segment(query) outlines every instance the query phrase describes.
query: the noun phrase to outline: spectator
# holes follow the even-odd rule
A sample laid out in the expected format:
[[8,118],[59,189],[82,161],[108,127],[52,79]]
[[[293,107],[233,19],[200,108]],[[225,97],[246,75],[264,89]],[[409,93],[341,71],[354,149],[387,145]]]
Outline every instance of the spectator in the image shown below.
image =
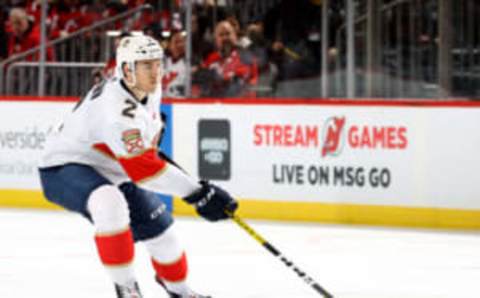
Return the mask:
[[7,58],[8,52],[7,44],[8,38],[6,30],[5,30],[7,14],[4,7],[0,4],[0,61],[6,58]]
[[228,20],[218,23],[215,29],[215,42],[216,50],[212,52],[202,64],[203,71],[196,72],[196,81],[201,84],[201,91],[202,95],[223,97],[242,96],[252,96],[249,91],[249,87],[256,84],[257,76],[257,66],[254,57],[248,52],[237,47],[237,37],[234,29]]
[[[59,35],[59,18],[60,16],[57,7],[56,0],[48,0],[48,10],[46,20],[47,29],[48,35],[50,39],[56,39]],[[26,13],[33,18],[35,25],[40,26],[41,20],[42,0],[34,0],[26,5]]]
[[183,31],[176,31],[172,33],[169,41],[164,62],[164,73],[162,79],[162,86],[165,97],[176,98],[182,98],[186,96],[185,91],[185,86],[187,78],[186,72],[185,49],[185,37],[186,33]]
[[271,60],[275,62],[279,70],[279,79],[282,80],[311,77],[319,74],[320,66],[320,54],[319,32],[321,16],[321,6],[312,1],[296,1],[282,0],[279,4],[269,11],[264,17],[265,35],[267,39],[272,41],[270,48],[270,54]]
[[248,40],[244,43],[248,44],[247,49],[252,52],[255,57],[260,71],[268,68],[268,52],[267,54],[269,44],[267,42],[264,35],[264,26],[262,21],[256,21],[258,22],[253,22],[247,26],[246,34],[245,39]]
[[159,22],[151,21],[153,22],[148,23],[143,29],[143,34],[151,37],[155,39],[160,42],[163,48],[167,47],[166,46],[165,44],[164,46],[165,40],[165,38],[163,33],[168,31],[164,31]]
[[[142,13],[137,14],[131,26],[131,30],[140,30],[145,29],[145,25],[147,24],[147,28],[150,27],[153,31],[153,37],[158,40],[158,36],[154,36],[159,34],[163,28],[160,20],[164,17],[163,13],[159,11],[156,11],[152,9],[145,9],[140,12]],[[132,7],[128,9],[133,9],[136,7]]]
[[234,15],[229,15],[226,19],[232,26],[235,32],[237,39],[237,46],[241,48],[246,48],[250,45],[250,41],[243,31],[238,20]]
[[[10,12],[9,17],[9,21],[11,29],[8,40],[8,56],[21,53],[25,51],[36,47],[40,45],[40,28],[34,24],[34,22],[28,18],[28,16],[23,8],[13,8]],[[47,50],[47,60],[53,60],[53,49],[49,48]],[[38,60],[38,54],[27,57],[28,61]]]
[[272,92],[274,92],[278,75],[278,68],[271,60],[269,54],[269,44],[264,35],[264,25],[262,21],[258,20],[251,23],[247,26],[245,39],[248,39],[248,47],[246,48],[255,58],[258,69],[257,92],[257,96],[265,97],[272,96]]
[[59,3],[59,10],[60,14],[59,19],[59,26],[60,28],[59,37],[64,37],[84,27],[91,25],[96,20],[100,17],[101,13],[97,11],[98,7],[84,3],[79,0],[65,0]]
[[207,28],[208,27],[205,20],[201,18],[195,13],[192,16],[191,24],[192,46],[192,65],[200,65],[204,59],[205,60],[209,53],[211,53],[214,49],[213,43],[206,38]]

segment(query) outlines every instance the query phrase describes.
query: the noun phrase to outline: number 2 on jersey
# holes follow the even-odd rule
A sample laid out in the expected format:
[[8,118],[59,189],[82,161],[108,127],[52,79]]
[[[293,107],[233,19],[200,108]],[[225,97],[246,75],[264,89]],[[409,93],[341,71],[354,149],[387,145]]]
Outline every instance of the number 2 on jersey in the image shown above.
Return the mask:
[[122,110],[122,115],[130,118],[134,118],[135,116],[134,111],[135,111],[137,107],[137,103],[130,99],[127,99],[124,101],[127,106],[127,107]]

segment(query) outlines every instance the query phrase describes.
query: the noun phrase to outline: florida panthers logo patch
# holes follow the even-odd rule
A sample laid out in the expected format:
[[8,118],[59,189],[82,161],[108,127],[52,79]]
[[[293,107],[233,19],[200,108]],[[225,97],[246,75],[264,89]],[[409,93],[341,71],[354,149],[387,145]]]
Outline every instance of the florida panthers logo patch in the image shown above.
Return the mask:
[[144,148],[144,144],[142,139],[140,130],[138,129],[129,129],[131,130],[127,130],[122,133],[122,140],[125,146],[126,150],[129,154],[136,153],[143,150]]

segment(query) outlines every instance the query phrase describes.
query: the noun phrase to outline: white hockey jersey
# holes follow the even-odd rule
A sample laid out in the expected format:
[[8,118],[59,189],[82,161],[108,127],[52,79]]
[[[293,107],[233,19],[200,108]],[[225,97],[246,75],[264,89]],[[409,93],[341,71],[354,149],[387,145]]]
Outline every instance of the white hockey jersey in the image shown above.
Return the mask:
[[152,93],[142,101],[138,101],[121,80],[114,78],[92,88],[85,98],[78,103],[70,114],[66,116],[63,123],[59,128],[47,141],[45,153],[40,163],[40,168],[63,165],[70,163],[86,164],[91,166],[115,184],[127,181],[132,181],[149,190],[185,197],[200,188],[199,182],[157,156],[157,144],[163,124],[159,115],[161,92]]
[[164,63],[164,74],[162,80],[163,91],[166,98],[184,98],[186,92],[185,85],[187,80],[185,59],[183,58],[176,60],[169,56],[165,56]]

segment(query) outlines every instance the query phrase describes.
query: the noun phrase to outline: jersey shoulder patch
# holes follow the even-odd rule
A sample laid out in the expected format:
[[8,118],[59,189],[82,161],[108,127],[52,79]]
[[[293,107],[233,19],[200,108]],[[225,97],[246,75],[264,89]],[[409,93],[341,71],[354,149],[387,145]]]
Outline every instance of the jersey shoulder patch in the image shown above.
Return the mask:
[[129,154],[133,154],[138,153],[144,150],[145,146],[142,138],[141,131],[138,129],[129,129],[122,132],[122,140],[124,144],[126,150]]

